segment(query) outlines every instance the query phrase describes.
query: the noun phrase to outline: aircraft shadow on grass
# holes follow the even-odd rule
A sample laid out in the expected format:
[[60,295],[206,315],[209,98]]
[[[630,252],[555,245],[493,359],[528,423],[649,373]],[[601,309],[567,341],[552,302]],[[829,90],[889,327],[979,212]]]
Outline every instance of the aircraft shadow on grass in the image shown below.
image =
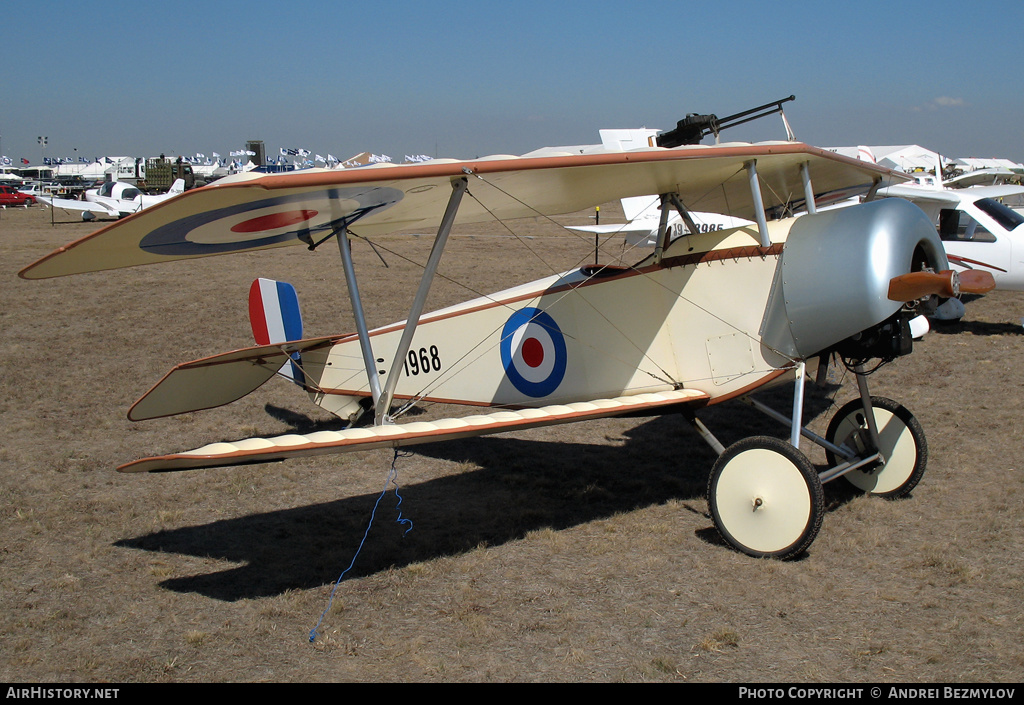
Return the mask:
[[933,332],[941,334],[959,334],[968,333],[979,336],[1002,335],[1024,335],[1024,326],[1011,323],[1001,323],[978,321],[961,320],[954,323],[947,323],[933,327]]
[[[501,545],[544,527],[558,530],[673,500],[683,500],[688,510],[704,515],[707,477],[716,456],[679,414],[642,420],[626,433],[622,445],[586,443],[586,424],[579,426],[578,442],[551,442],[496,436],[471,438],[418,446],[415,453],[456,462],[466,461],[481,469],[410,485],[401,485],[401,457],[397,461],[400,507],[392,486],[377,507],[369,533],[346,579],[371,575],[387,569],[462,553],[483,545]],[[217,559],[242,564],[226,570],[166,580],[160,584],[171,591],[196,593],[227,601],[276,595],[291,589],[305,589],[333,583],[350,564],[362,541],[379,494],[375,493],[144,535],[115,542],[120,547]],[[699,415],[725,445],[753,434],[786,436],[786,428],[744,405],[707,408]],[[779,409],[791,403],[791,384],[758,396]],[[825,410],[830,402],[814,393],[807,398],[805,420]],[[721,544],[709,517],[706,526],[695,533],[704,541]],[[412,520],[412,531],[397,519]],[[829,509],[835,509],[835,500],[830,496]]]

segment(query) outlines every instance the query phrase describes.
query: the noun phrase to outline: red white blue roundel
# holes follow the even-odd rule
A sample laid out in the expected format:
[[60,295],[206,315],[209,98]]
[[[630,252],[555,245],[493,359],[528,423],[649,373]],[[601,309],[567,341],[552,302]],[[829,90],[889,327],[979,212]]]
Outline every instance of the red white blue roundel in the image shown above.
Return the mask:
[[312,244],[314,236],[348,226],[363,217],[390,207],[403,198],[404,192],[390,187],[349,187],[277,196],[200,213],[174,221],[152,231],[141,240],[140,247],[149,252],[173,256],[208,255],[242,251],[296,239]]
[[567,354],[565,340],[557,324],[549,314],[537,308],[524,308],[512,314],[503,328],[500,347],[501,358],[506,376],[516,389],[525,395],[536,398],[547,396],[555,391],[564,378],[567,362]]

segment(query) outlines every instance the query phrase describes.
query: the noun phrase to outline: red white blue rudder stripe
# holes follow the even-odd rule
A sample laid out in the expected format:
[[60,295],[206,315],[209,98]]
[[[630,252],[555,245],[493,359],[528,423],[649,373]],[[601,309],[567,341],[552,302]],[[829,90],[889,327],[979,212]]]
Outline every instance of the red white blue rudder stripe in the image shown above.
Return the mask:
[[[249,295],[249,308],[250,322],[255,340],[258,345],[267,345],[300,340],[304,334],[296,289],[291,284],[258,277],[251,285]],[[300,385],[304,383],[304,378],[299,367],[293,362],[283,373]],[[292,357],[296,362],[300,361],[298,353],[293,353]]]

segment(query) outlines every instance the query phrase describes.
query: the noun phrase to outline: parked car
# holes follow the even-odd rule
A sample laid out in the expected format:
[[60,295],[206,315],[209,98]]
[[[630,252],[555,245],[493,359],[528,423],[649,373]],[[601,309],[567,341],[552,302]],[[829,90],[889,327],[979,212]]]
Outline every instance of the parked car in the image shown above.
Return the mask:
[[35,197],[29,194],[22,193],[13,187],[4,185],[0,185],[0,206],[6,207],[11,206],[26,206],[36,203]]
[[17,189],[20,193],[31,195],[33,197],[42,195],[45,196],[53,196],[53,187],[44,184],[40,182],[28,182]]

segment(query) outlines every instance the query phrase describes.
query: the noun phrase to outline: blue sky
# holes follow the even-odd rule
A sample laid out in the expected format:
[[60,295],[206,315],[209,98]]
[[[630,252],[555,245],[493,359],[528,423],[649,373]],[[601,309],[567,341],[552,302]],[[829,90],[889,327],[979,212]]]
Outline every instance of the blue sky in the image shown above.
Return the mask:
[[[645,126],[668,130],[688,112],[727,115],[795,93],[785,111],[798,139],[819,146],[920,144],[952,157],[1002,157],[1024,162],[1024,81],[1021,77],[1021,50],[1024,46],[1024,3],[1019,0],[853,2],[582,2],[555,0],[442,2],[281,0],[173,0],[107,4],[45,1],[4,3],[0,33],[7,58],[0,88],[0,149],[4,155],[37,163],[43,155],[36,137],[47,135],[46,156],[205,154],[241,149],[247,139],[263,139],[270,153],[291,146],[344,158],[365,150],[398,157],[411,153],[466,158],[495,153],[519,154],[541,146],[596,143],[598,128]],[[783,139],[781,121],[774,116],[725,133],[725,140]]]

